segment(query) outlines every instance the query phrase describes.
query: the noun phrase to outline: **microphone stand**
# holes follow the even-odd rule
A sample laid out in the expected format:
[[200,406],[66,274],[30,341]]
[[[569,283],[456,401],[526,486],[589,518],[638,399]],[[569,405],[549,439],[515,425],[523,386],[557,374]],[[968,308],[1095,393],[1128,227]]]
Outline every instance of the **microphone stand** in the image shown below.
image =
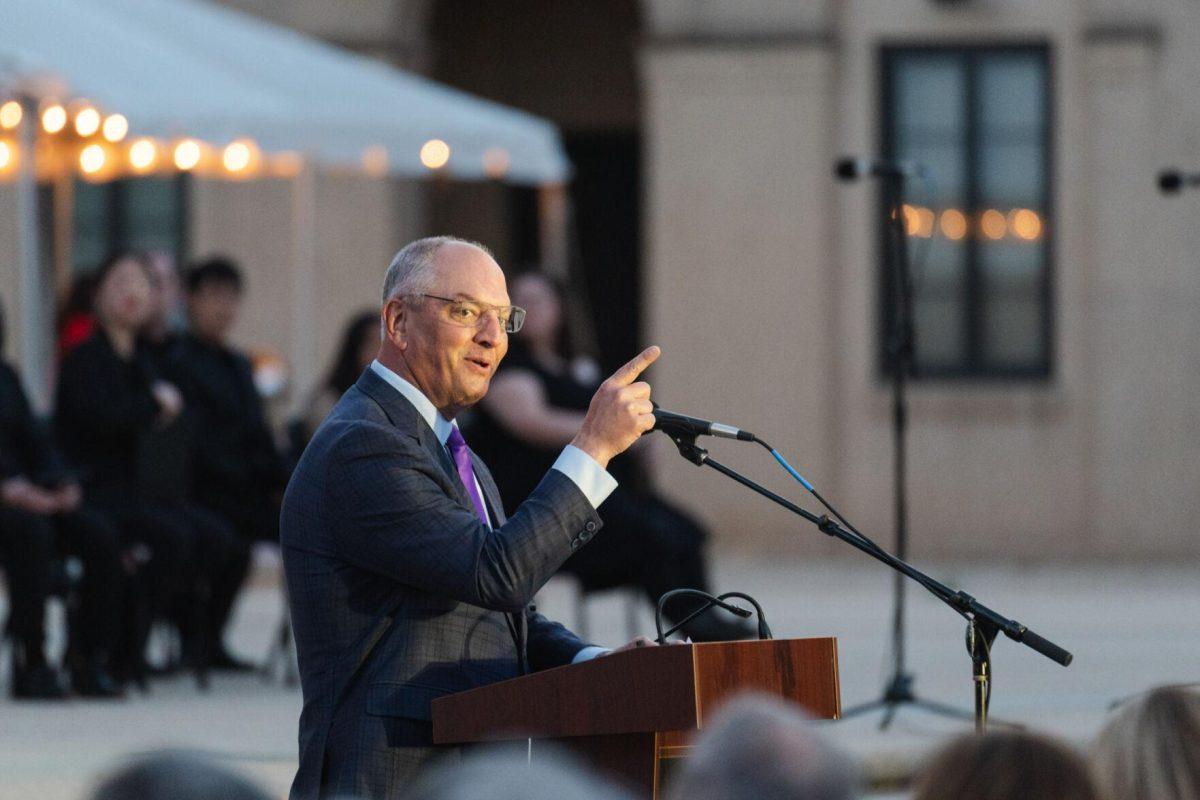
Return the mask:
[[[675,443],[681,455],[698,466],[708,466],[774,502],[816,526],[818,530],[856,548],[895,570],[899,582],[906,577],[916,582],[967,620],[967,648],[971,658],[975,701],[974,719],[977,732],[986,730],[988,709],[990,702],[991,664],[990,656],[991,646],[1000,631],[1010,639],[1020,642],[1063,666],[1069,665],[1073,658],[1072,654],[1033,632],[1019,622],[1005,617],[980,603],[972,596],[960,590],[951,589],[899,558],[844,528],[826,515],[818,516],[801,507],[710,457],[707,451],[696,444],[696,434],[672,431],[667,434]],[[946,707],[926,702],[928,706],[938,709]]]

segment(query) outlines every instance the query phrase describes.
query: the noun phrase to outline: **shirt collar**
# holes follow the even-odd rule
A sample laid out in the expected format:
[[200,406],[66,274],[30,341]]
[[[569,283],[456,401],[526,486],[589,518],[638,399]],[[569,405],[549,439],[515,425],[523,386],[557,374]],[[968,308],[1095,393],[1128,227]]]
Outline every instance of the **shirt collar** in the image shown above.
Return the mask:
[[373,360],[370,367],[377,375],[394,388],[413,405],[418,413],[427,423],[434,432],[440,444],[444,447],[453,428],[457,426],[457,421],[447,421],[437,410],[430,400],[416,387],[377,360]]

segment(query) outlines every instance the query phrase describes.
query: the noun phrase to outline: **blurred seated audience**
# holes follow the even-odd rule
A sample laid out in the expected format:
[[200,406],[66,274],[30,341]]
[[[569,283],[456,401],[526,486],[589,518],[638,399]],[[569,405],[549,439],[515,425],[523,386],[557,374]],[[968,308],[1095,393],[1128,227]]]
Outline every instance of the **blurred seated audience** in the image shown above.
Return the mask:
[[[531,494],[563,448],[578,431],[602,376],[598,364],[575,353],[566,323],[565,291],[547,275],[527,272],[514,279],[511,289],[512,303],[527,310],[523,328],[509,340],[509,350],[471,422],[471,446],[485,462],[508,464],[494,476],[507,509],[513,510]],[[644,442],[612,461],[608,469],[621,483],[604,503],[605,534],[571,557],[561,571],[578,576],[585,590],[631,585],[641,589],[653,604],[668,590],[683,588],[710,590],[703,549],[707,533],[696,520],[655,493],[639,488],[637,459]],[[755,634],[748,624],[714,608],[688,623],[682,630],[695,641],[716,641],[748,638]],[[676,598],[665,612],[676,622],[698,607],[693,598]]]
[[[43,650],[45,601],[52,585],[52,566],[59,551],[72,553],[82,561],[83,573],[79,586],[78,613],[72,616],[68,660],[75,692],[85,696],[116,696],[121,690],[108,673],[108,662],[116,644],[123,574],[119,531],[102,515],[82,504],[82,490],[54,445],[46,426],[36,418],[16,372],[6,362],[0,362],[0,561],[5,567],[11,595],[9,628],[12,634],[12,695],[18,698],[54,699],[65,695],[59,674],[47,664]],[[0,310],[0,353],[3,349],[5,322]]]
[[252,781],[209,757],[196,753],[166,751],[130,759],[109,775],[101,780],[89,796],[91,800],[271,800],[271,795]]
[[185,323],[180,280],[173,256],[165,251],[151,251],[144,255],[153,286],[150,307],[146,321],[139,333],[161,370],[169,360],[172,347],[177,343]]
[[824,741],[814,725],[799,707],[769,696],[752,694],[734,698],[719,710],[714,718],[699,735],[692,753],[667,780],[667,796],[673,800],[849,800],[859,795],[857,769],[849,759]]
[[1200,686],[1162,686],[1126,701],[1102,730],[1093,745],[1091,755],[1093,771],[1102,792],[1111,800],[1192,800],[1200,797]]
[[380,315],[374,311],[365,311],[352,316],[344,328],[334,360],[321,382],[313,391],[306,402],[302,415],[295,421],[291,444],[295,451],[294,456],[298,458],[300,451],[341,397],[358,379],[375,358],[380,346]]
[[223,643],[223,635],[238,591],[247,574],[253,542],[262,540],[276,542],[282,492],[288,477],[286,466],[275,444],[249,359],[230,344],[230,336],[238,317],[243,296],[243,279],[240,269],[227,258],[212,258],[194,265],[185,277],[188,328],[169,348],[166,368],[183,392],[190,424],[194,432],[191,485],[195,503],[227,520],[237,534],[234,550],[236,566],[223,576],[219,591],[214,589],[213,641],[216,645],[211,665],[219,669],[250,669],[250,665],[235,658]]
[[182,428],[183,397],[176,387],[160,377],[138,333],[148,318],[155,279],[142,254],[128,252],[112,256],[96,273],[94,303],[96,332],[65,355],[60,369],[55,420],[57,438],[71,465],[80,470],[85,502],[105,514],[119,530],[131,553],[147,558],[139,575],[149,594],[149,605],[137,601],[125,613],[122,643],[116,665],[121,677],[139,679],[144,676],[144,647],[152,613],[171,620],[179,626],[190,660],[207,661],[208,595],[230,561],[233,532],[223,520],[188,503],[185,484],[186,432]]
[[1100,800],[1100,796],[1083,757],[1065,744],[1041,735],[1020,731],[991,731],[984,734],[969,733],[960,735],[938,750],[921,770],[916,785],[914,800],[1076,800]]
[[542,800],[630,800],[630,796],[621,789],[596,775],[580,762],[547,742],[539,741],[533,743],[533,759],[527,763],[527,752],[522,741],[517,748],[490,748],[470,753],[464,757],[453,756],[432,765],[404,795],[404,800]]

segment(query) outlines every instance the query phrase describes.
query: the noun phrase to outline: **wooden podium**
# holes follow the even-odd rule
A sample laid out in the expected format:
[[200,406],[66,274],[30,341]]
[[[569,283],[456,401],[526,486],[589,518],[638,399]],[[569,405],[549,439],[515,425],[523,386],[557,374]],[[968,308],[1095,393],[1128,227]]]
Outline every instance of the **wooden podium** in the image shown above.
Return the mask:
[[571,750],[600,771],[617,778],[641,796],[658,798],[661,779],[671,760],[688,756],[691,737],[729,697],[744,691],[756,691],[794,700],[816,718],[837,719],[841,713],[835,638],[810,638],[678,645],[637,649],[540,672],[436,699],[432,703],[434,740],[437,744],[463,744],[532,738],[552,741]]

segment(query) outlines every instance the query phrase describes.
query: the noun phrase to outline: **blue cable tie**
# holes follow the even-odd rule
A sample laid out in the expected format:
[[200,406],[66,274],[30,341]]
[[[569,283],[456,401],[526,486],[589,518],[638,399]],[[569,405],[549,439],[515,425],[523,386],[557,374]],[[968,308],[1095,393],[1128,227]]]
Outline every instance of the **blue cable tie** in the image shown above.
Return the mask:
[[816,492],[811,483],[785,460],[783,456],[775,449],[771,449],[771,453],[787,472],[805,487],[809,492]]

